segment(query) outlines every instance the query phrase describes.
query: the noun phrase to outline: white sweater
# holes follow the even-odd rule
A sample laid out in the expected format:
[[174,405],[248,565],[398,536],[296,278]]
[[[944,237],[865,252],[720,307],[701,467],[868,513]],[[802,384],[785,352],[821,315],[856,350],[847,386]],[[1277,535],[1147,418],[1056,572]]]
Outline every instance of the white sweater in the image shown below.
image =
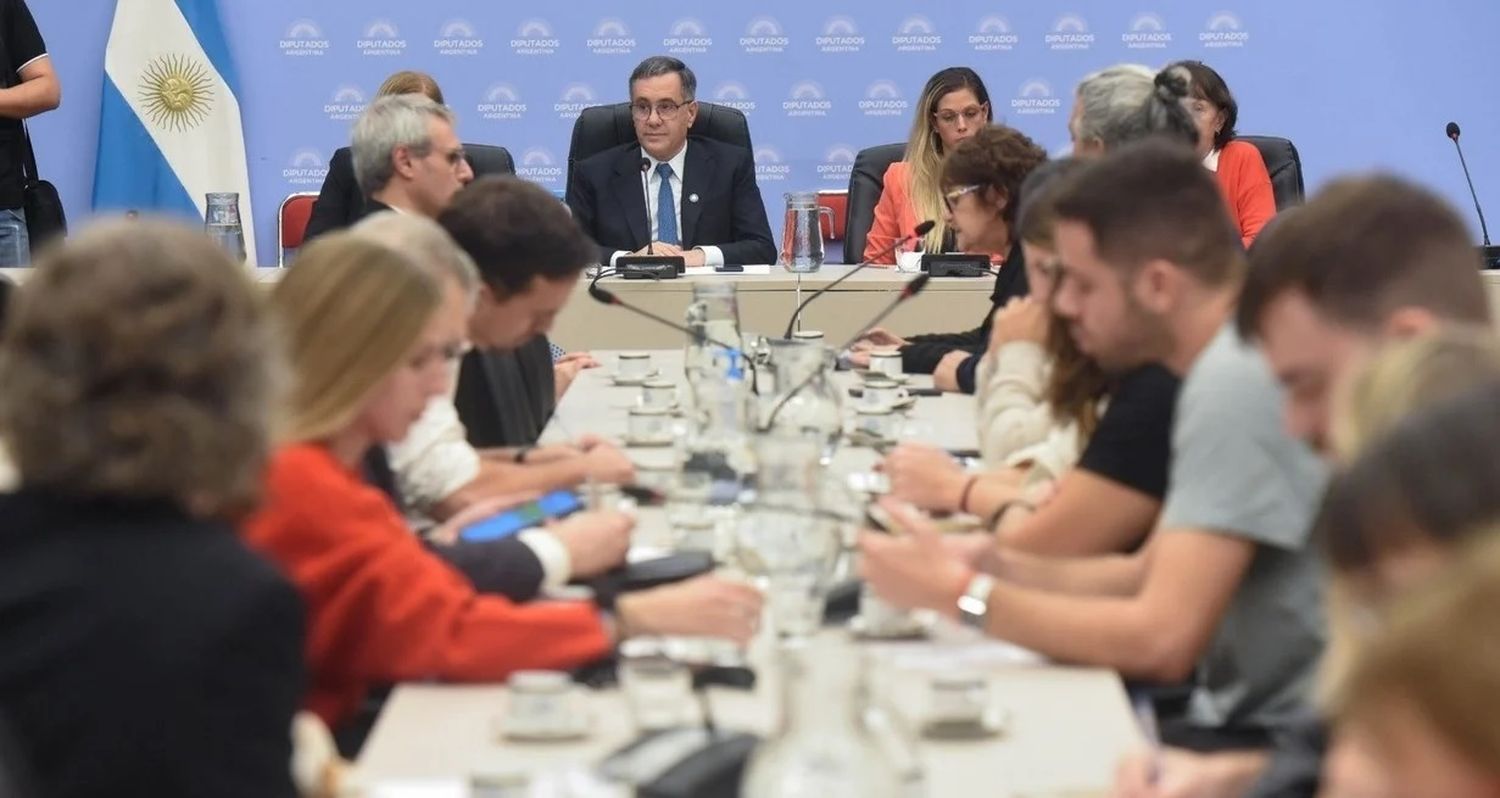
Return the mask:
[[1075,465],[1081,453],[1083,444],[1076,422],[1058,423],[1044,395],[1052,365],[1043,347],[1031,341],[1012,341],[983,356],[976,375],[978,424],[981,455],[986,468],[1031,467],[1034,479],[1055,479]]

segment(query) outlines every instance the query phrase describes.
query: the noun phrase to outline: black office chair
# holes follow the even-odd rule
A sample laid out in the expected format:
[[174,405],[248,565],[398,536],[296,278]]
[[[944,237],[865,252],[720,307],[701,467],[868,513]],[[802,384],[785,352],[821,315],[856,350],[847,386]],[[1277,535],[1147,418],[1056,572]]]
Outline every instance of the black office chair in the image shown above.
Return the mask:
[[1300,156],[1294,144],[1286,138],[1267,136],[1242,135],[1238,138],[1254,145],[1260,152],[1271,179],[1277,212],[1302,204],[1305,198],[1305,186]]
[[[630,102],[608,104],[584,109],[574,124],[568,157],[567,185],[571,185],[572,173],[575,163],[611,148],[637,141],[630,110]],[[741,147],[753,152],[747,118],[737,109],[700,101],[696,120],[689,131],[689,136],[700,136]]]
[[873,224],[874,211],[884,188],[884,175],[891,164],[905,158],[906,143],[895,143],[866,148],[857,153],[852,170],[849,184],[846,208],[844,250],[844,263],[851,264],[862,262],[868,233]]
[[511,153],[503,146],[467,143],[463,145],[467,159],[476,178],[488,175],[515,175],[515,165]]

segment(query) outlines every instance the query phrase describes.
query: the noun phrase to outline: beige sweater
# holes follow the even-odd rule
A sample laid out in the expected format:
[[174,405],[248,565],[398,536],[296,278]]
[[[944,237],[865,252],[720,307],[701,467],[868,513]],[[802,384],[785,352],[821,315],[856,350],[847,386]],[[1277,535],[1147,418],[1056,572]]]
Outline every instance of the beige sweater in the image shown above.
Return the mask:
[[1032,481],[1055,479],[1075,465],[1081,453],[1083,444],[1076,422],[1058,423],[1046,400],[1045,391],[1052,364],[1041,345],[1028,341],[1014,341],[984,355],[976,376],[977,417],[981,456],[986,467],[992,469],[1028,467],[1034,471]]

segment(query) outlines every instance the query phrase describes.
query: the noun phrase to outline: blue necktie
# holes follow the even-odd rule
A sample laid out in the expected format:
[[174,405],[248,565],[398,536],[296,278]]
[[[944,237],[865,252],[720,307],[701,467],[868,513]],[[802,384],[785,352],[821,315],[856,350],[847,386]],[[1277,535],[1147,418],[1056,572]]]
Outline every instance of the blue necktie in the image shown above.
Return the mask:
[[670,163],[663,162],[658,164],[655,170],[660,180],[657,211],[657,240],[662,243],[680,245],[675,204],[670,179],[673,173]]

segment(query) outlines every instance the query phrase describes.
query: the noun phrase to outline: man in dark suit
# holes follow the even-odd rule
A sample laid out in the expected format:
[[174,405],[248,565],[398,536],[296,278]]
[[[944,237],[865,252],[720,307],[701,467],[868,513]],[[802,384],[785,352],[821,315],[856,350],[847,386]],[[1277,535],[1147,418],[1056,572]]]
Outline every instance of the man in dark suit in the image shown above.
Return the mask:
[[[630,78],[632,120],[638,140],[597,154],[576,164],[566,201],[583,229],[600,245],[600,262],[607,263],[622,254],[682,255],[689,266],[775,262],[777,255],[755,176],[751,151],[707,138],[687,136],[697,114],[695,75],[681,60],[654,55],[637,66]],[[643,194],[643,168],[648,181]]]

